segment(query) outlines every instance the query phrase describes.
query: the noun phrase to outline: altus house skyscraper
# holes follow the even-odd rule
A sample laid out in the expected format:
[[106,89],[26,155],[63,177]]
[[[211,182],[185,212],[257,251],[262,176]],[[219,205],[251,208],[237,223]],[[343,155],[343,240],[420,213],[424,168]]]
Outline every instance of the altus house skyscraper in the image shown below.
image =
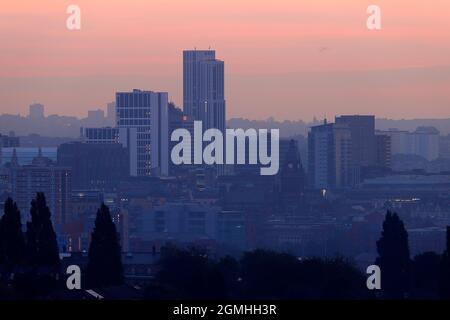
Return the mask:
[[203,129],[216,128],[225,133],[225,117],[226,111],[224,93],[224,62],[216,59],[214,50],[188,50],[183,52],[183,108],[185,113],[193,119],[203,121]]

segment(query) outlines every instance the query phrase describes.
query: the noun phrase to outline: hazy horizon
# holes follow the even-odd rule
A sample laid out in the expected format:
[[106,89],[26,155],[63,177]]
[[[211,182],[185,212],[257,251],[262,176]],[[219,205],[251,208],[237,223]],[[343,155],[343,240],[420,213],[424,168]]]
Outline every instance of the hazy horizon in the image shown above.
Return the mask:
[[368,3],[356,0],[344,0],[337,4],[330,0],[307,1],[289,0],[242,1],[232,0],[216,2],[197,0],[189,2],[178,0],[131,1],[78,0],[73,2],[81,7],[82,26],[80,31],[69,31],[65,27],[67,2],[25,0],[18,3],[5,3],[0,6],[0,37],[2,41],[0,80],[1,113],[27,115],[30,103],[39,102],[46,106],[46,113],[85,117],[88,110],[105,109],[106,103],[113,101],[115,92],[137,88],[156,91],[168,91],[170,100],[182,107],[182,49],[215,49],[217,58],[225,61],[227,118],[294,120],[311,121],[313,117],[331,119],[337,114],[375,114],[378,118],[401,119],[450,119],[450,21],[447,14],[450,10],[449,1],[436,1],[431,5],[418,0],[402,5],[400,0],[380,0],[376,2],[382,9],[382,31],[368,31],[366,25]]

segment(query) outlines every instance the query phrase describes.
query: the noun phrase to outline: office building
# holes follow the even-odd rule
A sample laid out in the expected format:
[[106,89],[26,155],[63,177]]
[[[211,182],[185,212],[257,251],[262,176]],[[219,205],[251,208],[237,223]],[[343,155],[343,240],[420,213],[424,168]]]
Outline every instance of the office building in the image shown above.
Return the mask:
[[358,183],[359,173],[358,167],[354,165],[352,154],[353,150],[352,145],[353,141],[352,138],[351,131],[347,125],[341,124],[334,124],[333,129],[334,136],[335,158],[335,187],[340,188],[348,187],[353,186]]
[[376,164],[376,149],[375,126],[375,117],[371,115],[345,115],[334,118],[337,125],[347,125],[351,133],[352,149],[351,151],[352,155],[352,162],[354,166],[363,167],[372,166]]
[[389,135],[383,134],[377,131],[376,136],[376,166],[386,168],[391,168],[391,138]]
[[58,166],[68,167],[72,168],[72,185],[74,190],[114,190],[117,186],[119,182],[130,175],[128,150],[118,143],[102,144],[92,144],[77,142],[61,144],[58,149],[57,162]]
[[130,167],[134,169],[133,175],[140,176],[151,176],[168,175],[168,143],[169,139],[168,134],[168,94],[164,92],[141,91],[136,89],[131,92],[120,92],[116,93],[116,107],[117,127],[119,130],[119,139],[122,141],[126,140],[120,136],[125,129],[128,129],[127,139],[130,144],[135,144],[135,148],[127,146],[130,152]]
[[138,176],[138,168],[137,155],[138,151],[137,142],[137,128],[118,128],[104,127],[102,128],[86,128],[82,129],[81,138],[84,143],[89,144],[118,144],[127,150],[129,171],[130,176]]
[[335,152],[334,139],[333,124],[325,123],[322,125],[312,127],[308,135],[308,166],[309,184],[316,189],[329,189],[334,187],[336,178],[335,173]]
[[184,112],[195,120],[203,121],[203,127],[205,130],[211,128],[216,128],[224,132],[225,128],[226,114],[224,91],[224,62],[215,58],[215,51],[211,50],[188,50],[183,52],[183,104]]
[[352,136],[350,128],[344,124],[325,123],[322,125],[312,127],[308,135],[308,168],[309,184],[316,189],[324,189],[343,188],[352,186],[356,184],[359,172],[353,163],[352,150]]

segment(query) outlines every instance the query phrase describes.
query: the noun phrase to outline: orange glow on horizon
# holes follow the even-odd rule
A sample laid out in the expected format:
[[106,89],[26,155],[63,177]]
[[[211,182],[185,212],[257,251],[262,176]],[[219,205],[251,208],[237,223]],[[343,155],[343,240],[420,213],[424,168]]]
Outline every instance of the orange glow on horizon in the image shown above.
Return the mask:
[[[150,0],[75,0],[70,2],[49,0],[20,0],[0,4],[0,62],[0,98],[3,102],[0,112],[26,113],[28,104],[38,100],[46,105],[48,112],[84,116],[88,109],[102,107],[114,98],[114,91],[134,88],[168,91],[172,100],[181,106],[181,53],[183,49],[211,47],[217,51],[217,57],[225,61],[227,111],[228,117],[240,116],[258,119],[274,116],[289,119],[311,119],[313,115],[350,112],[369,113],[390,117],[450,117],[450,1],[436,0],[433,4],[421,1],[382,0],[372,1],[382,8],[382,31],[368,31],[365,26],[367,2],[359,0],[262,0]],[[70,4],[80,5],[83,25],[80,31],[70,31],[65,28],[66,8]]]

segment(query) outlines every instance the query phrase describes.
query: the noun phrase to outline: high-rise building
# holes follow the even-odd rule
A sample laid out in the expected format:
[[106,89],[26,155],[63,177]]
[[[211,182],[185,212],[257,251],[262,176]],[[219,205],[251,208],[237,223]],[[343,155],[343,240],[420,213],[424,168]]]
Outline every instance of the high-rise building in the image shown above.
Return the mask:
[[224,92],[224,62],[216,59],[214,50],[188,50],[183,52],[183,104],[184,112],[195,120],[203,121],[203,129],[216,128],[225,133],[226,110]]
[[52,214],[53,221],[58,225],[66,223],[70,220],[71,212],[71,168],[58,166],[49,159],[44,157],[40,151],[38,156],[34,158],[30,165],[19,166],[16,162],[11,169],[12,188],[13,198],[17,203],[18,207],[24,215],[30,211],[30,203],[36,196],[36,192],[42,192],[46,195],[47,204]]
[[328,123],[321,125],[312,127],[308,135],[308,168],[309,182],[312,187],[318,189],[324,189],[343,188],[352,186],[357,182],[358,172],[353,164],[352,155],[352,138],[351,131],[347,125]]
[[358,168],[354,166],[353,162],[352,153],[352,141],[351,131],[347,125],[338,124],[334,124],[333,128],[334,136],[336,175],[335,186],[338,188],[342,188],[351,186],[355,185],[358,181],[359,172]]
[[375,126],[375,117],[371,115],[345,115],[336,117],[335,122],[338,125],[347,125],[351,132],[352,148],[352,161],[354,166],[363,167],[372,166],[376,164],[376,149]]
[[123,141],[125,139],[121,135],[124,129],[128,129],[127,139],[130,145],[135,145],[134,147],[126,145],[130,151],[130,167],[135,169],[135,175],[139,176],[164,175],[168,175],[168,143],[169,139],[168,134],[168,94],[164,92],[141,91],[136,89],[131,92],[120,92],[116,93],[116,109],[117,128],[119,128],[119,139]]
[[33,120],[39,120],[44,118],[44,105],[37,103],[36,103],[29,106],[29,118]]
[[386,168],[391,168],[391,137],[388,135],[380,133],[382,132],[377,132],[376,137],[376,166]]
[[315,126],[312,127],[308,135],[308,167],[309,183],[313,188],[320,189],[329,189],[334,187],[336,178],[335,161],[335,152],[333,124],[324,123],[323,125]]

